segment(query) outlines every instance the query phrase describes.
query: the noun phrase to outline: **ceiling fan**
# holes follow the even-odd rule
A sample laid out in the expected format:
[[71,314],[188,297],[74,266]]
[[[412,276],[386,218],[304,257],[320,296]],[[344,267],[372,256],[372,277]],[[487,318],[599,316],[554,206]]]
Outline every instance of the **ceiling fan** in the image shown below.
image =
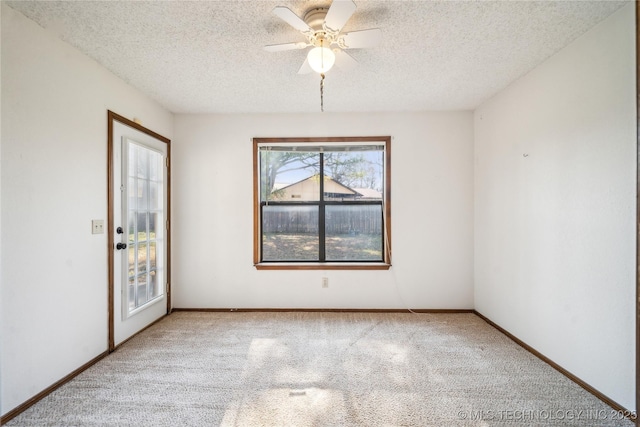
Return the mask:
[[307,11],[302,19],[285,6],[274,7],[273,13],[287,23],[302,33],[306,41],[269,45],[264,47],[265,51],[274,52],[307,48],[313,46],[299,70],[298,74],[305,74],[315,71],[323,76],[334,64],[343,69],[350,69],[357,65],[357,61],[344,50],[374,47],[382,41],[382,31],[378,28],[357,31],[341,34],[341,30],[356,10],[356,4],[351,0],[334,0],[330,7],[316,7]]

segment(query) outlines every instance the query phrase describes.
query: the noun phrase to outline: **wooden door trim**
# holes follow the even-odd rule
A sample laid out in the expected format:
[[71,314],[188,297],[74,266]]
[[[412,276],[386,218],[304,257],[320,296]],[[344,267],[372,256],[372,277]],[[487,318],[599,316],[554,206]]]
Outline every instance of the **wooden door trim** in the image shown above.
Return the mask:
[[166,289],[167,309],[168,314],[171,310],[171,293],[170,289],[171,283],[171,232],[170,228],[171,220],[171,163],[170,159],[171,145],[171,140],[137,123],[109,110],[108,111],[107,172],[107,193],[108,197],[107,230],[108,236],[107,240],[108,266],[108,351],[113,352],[116,348],[115,344],[114,315],[114,237],[112,232],[114,225],[114,219],[113,212],[115,192],[113,182],[113,140],[114,122],[116,121],[148,135],[165,143],[167,147],[167,175],[166,179],[167,191],[167,208],[166,215],[167,231],[166,240],[167,244],[166,263],[165,265],[167,285]]

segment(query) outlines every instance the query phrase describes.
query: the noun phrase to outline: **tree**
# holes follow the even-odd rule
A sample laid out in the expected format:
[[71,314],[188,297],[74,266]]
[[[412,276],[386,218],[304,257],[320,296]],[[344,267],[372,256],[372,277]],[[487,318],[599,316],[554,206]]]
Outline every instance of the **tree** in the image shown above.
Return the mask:
[[[336,181],[348,187],[355,188],[370,188],[381,191],[382,171],[382,152],[368,152],[368,156],[361,152],[344,152],[324,152],[324,173]],[[308,177],[320,173],[320,152],[307,152],[266,150],[261,152],[261,182],[262,200],[267,200],[276,189],[277,179],[285,174],[297,171],[308,171],[299,175]]]
[[329,175],[335,180],[351,188],[369,188],[382,191],[382,151],[370,151],[368,152],[333,152],[325,154],[325,174]]
[[269,195],[275,190],[276,178],[281,174],[297,170],[312,169],[319,171],[319,157],[318,153],[311,152],[277,151],[261,151],[261,180],[262,200],[267,200]]

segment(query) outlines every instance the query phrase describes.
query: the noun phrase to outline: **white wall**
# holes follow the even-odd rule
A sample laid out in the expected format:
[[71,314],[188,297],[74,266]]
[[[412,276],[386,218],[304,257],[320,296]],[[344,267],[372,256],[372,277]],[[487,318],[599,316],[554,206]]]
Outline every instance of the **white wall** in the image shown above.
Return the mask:
[[[175,121],[175,137],[172,149],[173,219],[172,279],[174,308],[252,308],[446,308],[469,309],[473,307],[472,272],[473,201],[472,192],[472,115],[469,111],[452,113],[340,114],[215,115],[177,115]],[[347,136],[363,136],[368,135],[392,135],[392,229],[393,267],[388,271],[256,271],[252,264],[253,237],[252,222],[252,137]],[[321,289],[322,276],[329,277],[329,288]]]
[[2,288],[1,315],[1,412],[5,414],[107,349],[107,234],[91,235],[91,220],[107,218],[107,109],[130,118],[140,117],[145,125],[168,137],[172,136],[172,115],[77,51],[2,3],[2,83],[1,226],[2,230],[0,283]]
[[475,111],[475,306],[478,311],[626,408],[635,409],[635,195],[636,187],[634,5],[629,4]]

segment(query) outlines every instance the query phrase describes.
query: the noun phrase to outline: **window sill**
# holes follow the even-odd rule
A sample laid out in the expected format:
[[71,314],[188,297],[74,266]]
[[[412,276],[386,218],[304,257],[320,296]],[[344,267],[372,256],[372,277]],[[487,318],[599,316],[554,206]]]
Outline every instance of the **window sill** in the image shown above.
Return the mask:
[[388,270],[391,268],[391,264],[383,263],[333,263],[329,262],[325,263],[275,263],[262,263],[254,264],[254,267],[258,270]]

